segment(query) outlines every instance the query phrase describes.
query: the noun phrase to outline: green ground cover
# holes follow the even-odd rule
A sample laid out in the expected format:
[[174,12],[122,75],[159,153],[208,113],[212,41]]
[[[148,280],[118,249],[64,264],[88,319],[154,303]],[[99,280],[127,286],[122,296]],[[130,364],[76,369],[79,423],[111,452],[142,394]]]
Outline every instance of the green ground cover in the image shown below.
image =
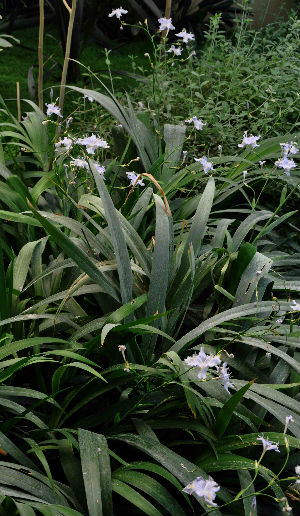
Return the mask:
[[[12,35],[20,40],[20,45],[16,44],[0,54],[1,73],[0,78],[0,91],[4,99],[16,99],[16,81],[20,82],[21,98],[29,98],[28,85],[28,70],[32,65],[35,84],[37,84],[38,64],[37,50],[38,40],[38,27],[15,30]],[[112,70],[119,70],[133,73],[136,66],[136,74],[141,74],[143,68],[146,74],[149,68],[143,54],[149,50],[149,44],[145,41],[138,40],[130,42],[111,42],[116,49],[109,54]],[[45,101],[49,101],[50,88],[60,85],[61,72],[63,61],[63,54],[58,29],[53,25],[45,25],[44,47],[46,78],[44,85],[45,91]],[[105,50],[91,40],[87,40],[84,45],[80,57],[80,61],[83,65],[88,67],[94,72],[102,71],[99,76],[106,84],[110,84],[107,69]],[[136,80],[122,75],[114,74],[114,84],[121,94],[125,89],[132,89],[136,84]],[[86,70],[82,66],[82,77],[79,85],[84,86]],[[66,110],[72,111],[72,102],[68,103],[68,95],[66,101]],[[11,109],[16,112],[15,100],[8,103]],[[50,75],[49,70],[56,63],[58,64]],[[131,60],[128,56],[132,56]]]

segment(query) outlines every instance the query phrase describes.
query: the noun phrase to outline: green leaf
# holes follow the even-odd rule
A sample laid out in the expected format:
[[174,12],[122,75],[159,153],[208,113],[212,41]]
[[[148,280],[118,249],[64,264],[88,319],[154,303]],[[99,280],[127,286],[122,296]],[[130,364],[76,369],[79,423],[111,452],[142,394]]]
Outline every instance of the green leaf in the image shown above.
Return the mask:
[[[37,479],[32,476],[22,472],[17,469],[12,469],[17,465],[10,465],[10,463],[0,463],[0,483],[5,485],[17,487],[22,487],[22,489],[25,493],[29,493],[43,500],[44,502],[52,504],[59,504],[67,506],[67,503],[63,495],[56,490],[54,491],[44,483]],[[19,468],[21,470],[23,469]]]
[[236,392],[232,395],[230,397],[219,412],[216,420],[214,426],[214,430],[216,434],[220,437],[224,434],[230,422],[236,407],[239,403],[243,397],[245,393],[252,385],[255,381],[251,381]]
[[42,240],[36,240],[38,241],[29,242],[23,246],[14,262],[13,277],[13,288],[17,290],[22,291],[28,272],[31,259],[35,248]]
[[93,433],[79,428],[78,434],[83,476],[89,513],[90,516],[110,516],[113,514],[112,505],[112,489],[110,463],[106,439],[103,435]]
[[132,297],[132,289],[133,283],[130,260],[124,236],[116,210],[111,199],[101,176],[95,168],[93,162],[89,159],[89,164],[93,173],[94,177],[103,205],[116,257],[118,266],[118,271],[122,301],[123,304],[131,301]]
[[268,314],[273,310],[289,310],[290,308],[289,304],[285,302],[281,302],[280,304],[268,301],[262,301],[257,303],[256,302],[247,304],[227,310],[208,319],[192,330],[180,339],[170,350],[177,352],[177,353],[181,351],[191,342],[207,331],[222,323],[251,315],[259,317],[263,314]]
[[140,493],[129,486],[125,483],[119,480],[113,479],[112,482],[112,489],[121,496],[143,511],[143,513],[149,516],[163,516],[161,512],[160,512],[147,500]]
[[1,432],[0,433],[0,448],[6,452],[7,452],[8,456],[12,457],[14,459],[20,464],[24,466],[30,470],[32,469],[39,472],[39,468],[31,461],[31,459],[24,454],[6,435]]
[[186,246],[187,250],[192,243],[194,251],[196,257],[198,256],[204,234],[205,234],[206,226],[208,220],[212,205],[215,191],[215,183],[213,177],[210,177],[205,188],[201,197],[195,214],[192,220],[192,224],[189,233]]
[[255,502],[253,505],[254,496],[248,498],[249,493],[254,495],[255,491],[255,487],[252,483],[252,477],[249,472],[250,471],[244,470],[239,470],[238,473],[239,481],[240,479],[241,490],[247,490],[246,496],[243,498],[243,502],[245,514],[245,516],[257,516],[257,508]]
[[270,211],[262,210],[257,212],[251,213],[239,226],[232,238],[234,249],[232,250],[237,251],[239,247],[245,238],[247,234],[251,231],[256,224],[263,220],[269,219],[273,215]]
[[5,345],[0,348],[0,360],[2,360],[6,357],[12,355],[20,351],[31,347],[48,344],[50,346],[54,344],[63,344],[69,347],[70,346],[70,342],[60,339],[49,337],[32,337],[34,338],[25,339],[13,342]]
[[131,485],[150,496],[157,502],[166,510],[168,514],[179,516],[184,516],[185,513],[174,497],[170,494],[166,488],[162,486],[159,482],[148,475],[140,472],[134,471],[118,470],[120,471],[115,472],[112,479],[116,480],[116,479]]
[[18,502],[14,500],[14,502],[19,512],[20,516],[36,516],[36,514],[32,507],[29,505],[24,503]]
[[[147,310],[146,315],[150,316],[164,311],[166,295],[168,285],[169,267],[170,226],[170,216],[166,212],[166,208],[161,198],[155,194],[154,195],[156,210],[155,244],[148,296]],[[142,349],[143,355],[146,360],[150,360],[155,346],[156,336],[149,337],[145,336],[143,340]],[[155,321],[154,326],[159,325],[159,321]]]
[[266,276],[270,269],[273,261],[257,251],[246,268],[243,273],[236,291],[235,298],[233,305],[234,307],[237,306],[244,305],[251,302],[253,300],[253,296],[258,288],[258,284],[262,277]]
[[[199,475],[206,477],[204,471],[200,468],[196,467],[193,463],[169,449],[168,447],[158,443],[156,440],[144,439],[133,434],[121,434],[111,437],[111,439],[121,441],[122,443],[126,443],[142,451],[153,458],[170,472],[185,486]],[[207,507],[201,498],[195,496],[195,501],[201,505],[205,510]],[[221,516],[220,512],[217,509],[212,512],[212,516]]]
[[115,299],[118,300],[118,296],[110,281],[107,278],[98,268],[94,262],[69,238],[64,233],[43,217],[31,206],[31,209],[34,215],[48,233],[52,236],[55,241],[67,255],[71,257],[81,270],[82,270],[96,283]]
[[162,173],[162,180],[167,183],[174,175],[175,169],[178,164],[181,157],[182,149],[185,138],[186,126],[180,125],[165,124],[164,127],[165,153],[165,159],[163,168]]

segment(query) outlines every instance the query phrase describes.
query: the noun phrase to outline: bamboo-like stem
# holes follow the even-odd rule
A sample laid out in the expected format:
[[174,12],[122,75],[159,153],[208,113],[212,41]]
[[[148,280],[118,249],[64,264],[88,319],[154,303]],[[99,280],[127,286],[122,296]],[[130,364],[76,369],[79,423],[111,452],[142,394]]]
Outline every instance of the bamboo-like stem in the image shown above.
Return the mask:
[[62,0],[65,6],[71,15],[71,9],[69,5],[67,4],[66,0]]
[[[65,53],[64,62],[61,80],[60,90],[59,103],[59,107],[62,115],[63,113],[64,99],[65,89],[69,60],[71,44],[73,28],[75,16],[77,0],[72,0],[72,7],[67,6],[65,0],[62,0],[64,4],[67,8],[70,14],[68,29],[67,36]],[[59,126],[57,126],[56,137],[59,131]]]
[[[172,1],[173,0],[166,0],[165,9],[165,18],[170,18],[171,13]],[[162,38],[165,38],[167,36],[168,30],[169,29],[165,29],[162,33]]]
[[44,30],[44,0],[39,0],[39,7],[40,17],[39,32],[38,55],[39,68],[38,75],[38,100],[39,108],[43,111],[43,52]]
[[18,122],[21,122],[21,112],[20,95],[20,88],[19,81],[16,82],[17,98],[17,110]]

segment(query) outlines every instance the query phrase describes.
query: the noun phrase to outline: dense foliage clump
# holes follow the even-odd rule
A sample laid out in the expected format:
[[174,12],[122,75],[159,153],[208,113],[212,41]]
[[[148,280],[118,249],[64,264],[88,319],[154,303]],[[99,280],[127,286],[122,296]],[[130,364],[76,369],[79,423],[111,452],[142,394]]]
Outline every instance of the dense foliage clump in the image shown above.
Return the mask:
[[[175,43],[144,28],[152,48],[148,58],[153,75],[145,77],[144,88],[133,91],[133,100],[116,90],[107,53],[108,86],[99,75],[85,68],[95,87],[61,86],[59,96],[39,88],[39,101],[44,93],[44,103],[39,107],[31,100],[18,100],[18,116],[13,114],[2,97],[0,135],[0,315],[0,514],[4,516],[71,516],[172,515],[255,516],[295,514],[299,508],[300,463],[299,358],[299,248],[297,208],[299,197],[299,152],[298,115],[295,111],[295,39],[300,24],[293,15],[288,23],[274,34],[278,56],[272,43],[270,53],[274,74],[270,84],[270,69],[266,59],[270,28],[254,39],[240,21],[235,40],[228,40],[218,27],[219,17],[213,17],[205,49],[194,55],[194,34],[181,28]],[[176,30],[169,18],[159,18],[160,32]],[[107,14],[122,20],[126,13],[117,8]],[[73,112],[62,110],[66,90]],[[291,88],[283,89],[282,72]],[[254,70],[261,70],[260,83]],[[286,46],[285,60],[280,56]]]

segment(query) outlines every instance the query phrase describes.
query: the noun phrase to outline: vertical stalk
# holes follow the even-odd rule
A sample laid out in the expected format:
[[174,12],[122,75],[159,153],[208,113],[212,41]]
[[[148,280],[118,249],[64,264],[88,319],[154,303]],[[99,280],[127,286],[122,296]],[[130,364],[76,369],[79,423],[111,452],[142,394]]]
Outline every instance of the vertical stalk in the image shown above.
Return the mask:
[[72,0],[72,7],[70,8],[66,0],[62,0],[65,6],[69,12],[69,22],[67,36],[65,53],[63,69],[62,73],[60,89],[59,104],[60,111],[63,115],[64,97],[65,89],[67,73],[69,61],[70,52],[72,36],[74,22],[76,9],[76,4],[77,0]]
[[19,81],[16,82],[17,98],[17,110],[18,122],[21,122],[21,112],[20,95],[20,88]]
[[[165,18],[170,18],[171,13],[172,1],[173,0],[166,0],[165,9]],[[162,33],[162,38],[165,38],[167,35],[168,31],[166,28]]]
[[43,51],[44,29],[44,0],[39,0],[39,7],[40,17],[39,32],[38,55],[39,68],[38,75],[38,100],[39,108],[43,111]]

